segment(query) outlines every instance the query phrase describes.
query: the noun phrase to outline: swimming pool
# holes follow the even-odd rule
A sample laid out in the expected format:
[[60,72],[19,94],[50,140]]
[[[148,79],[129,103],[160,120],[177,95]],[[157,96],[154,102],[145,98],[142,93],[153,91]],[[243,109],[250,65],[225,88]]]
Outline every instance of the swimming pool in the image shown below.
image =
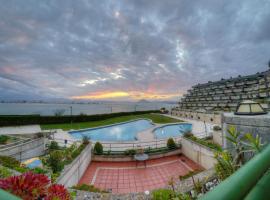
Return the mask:
[[27,167],[31,169],[33,169],[37,167],[42,167],[42,161],[37,157],[33,158],[27,160],[22,163],[26,165],[26,167]]
[[137,140],[137,133],[146,129],[150,128],[154,126],[151,122],[152,121],[144,119],[141,119],[137,120],[127,122],[107,126],[89,129],[68,132],[76,139],[81,139],[85,136],[94,141],[133,141]]
[[176,137],[180,136],[184,133],[192,130],[192,124],[184,123],[180,123],[182,124],[177,124],[167,125],[157,128],[153,130],[154,134],[157,139],[160,139],[172,137]]

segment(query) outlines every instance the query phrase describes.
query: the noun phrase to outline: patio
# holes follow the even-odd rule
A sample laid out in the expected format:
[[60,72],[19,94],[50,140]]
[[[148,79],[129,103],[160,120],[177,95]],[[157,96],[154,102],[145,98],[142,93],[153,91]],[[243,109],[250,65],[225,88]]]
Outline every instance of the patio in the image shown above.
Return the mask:
[[203,169],[198,165],[184,156],[180,155],[178,156],[173,156],[167,157],[151,160],[146,161],[146,168],[142,162],[136,168],[136,162],[92,162],[88,167],[80,181],[80,184],[84,183],[87,184],[92,184],[96,187],[101,189],[110,190],[114,193],[122,193],[139,192],[143,192],[147,190],[151,190],[160,188],[168,186],[168,182],[172,177],[176,179],[181,175],[182,176],[188,174],[189,170],[190,171],[198,170]]

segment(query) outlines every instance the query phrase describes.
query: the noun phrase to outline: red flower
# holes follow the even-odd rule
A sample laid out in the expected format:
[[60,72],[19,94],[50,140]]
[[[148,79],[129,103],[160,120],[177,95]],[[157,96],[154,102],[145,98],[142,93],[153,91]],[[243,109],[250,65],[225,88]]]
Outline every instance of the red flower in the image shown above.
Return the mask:
[[27,173],[17,176],[9,177],[5,179],[0,179],[0,188],[1,188],[14,194],[24,199],[25,200],[35,200],[39,198],[43,198],[46,200],[69,200],[71,199],[69,194],[67,190],[65,189],[63,185],[53,185],[49,186],[50,182],[50,181],[46,175],[42,174],[34,174],[31,172],[27,172]]
[[64,186],[63,185],[59,185],[56,184],[52,185],[48,188],[48,196],[44,199],[47,200],[70,200],[71,198],[68,192]]
[[25,199],[30,200],[38,198],[40,196],[46,195],[46,188],[50,182],[50,181],[47,176],[46,176],[42,174],[34,174],[31,172],[27,172],[27,173],[17,176],[9,177],[5,179],[0,179],[0,188],[1,188],[10,192]]

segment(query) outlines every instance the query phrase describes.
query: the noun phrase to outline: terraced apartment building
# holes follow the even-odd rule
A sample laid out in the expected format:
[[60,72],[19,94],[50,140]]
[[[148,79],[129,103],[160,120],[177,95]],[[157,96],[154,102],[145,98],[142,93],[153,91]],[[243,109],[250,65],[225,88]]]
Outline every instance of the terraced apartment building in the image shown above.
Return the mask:
[[216,119],[219,112],[228,111],[235,111],[237,106],[239,102],[246,100],[251,100],[259,102],[263,105],[262,106],[268,109],[270,102],[270,69],[263,72],[259,72],[255,74],[246,76],[239,76],[235,78],[223,79],[214,82],[210,81],[204,84],[198,84],[192,87],[183,97],[179,103],[179,107],[172,109],[172,114],[174,115],[186,117],[200,119],[205,117],[200,115],[199,113],[207,113],[212,116],[208,119],[202,119],[208,121],[218,121],[221,119]]

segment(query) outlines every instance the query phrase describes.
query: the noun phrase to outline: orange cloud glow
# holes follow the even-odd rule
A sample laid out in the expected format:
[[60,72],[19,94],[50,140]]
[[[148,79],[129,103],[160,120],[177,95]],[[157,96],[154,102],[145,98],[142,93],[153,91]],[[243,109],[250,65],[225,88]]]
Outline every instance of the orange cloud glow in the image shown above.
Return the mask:
[[128,97],[129,95],[128,93],[119,91],[115,91],[117,92],[110,92],[98,93],[88,94],[90,95],[74,96],[71,98],[75,99],[102,99],[115,98],[124,97]]
[[77,96],[73,96],[72,99],[107,99],[122,98],[126,98],[136,100],[142,99],[159,100],[164,100],[173,98],[181,96],[178,94],[173,93],[169,94],[165,94],[141,92],[131,91],[133,92],[116,91],[112,91],[114,92],[99,92],[85,95]]

